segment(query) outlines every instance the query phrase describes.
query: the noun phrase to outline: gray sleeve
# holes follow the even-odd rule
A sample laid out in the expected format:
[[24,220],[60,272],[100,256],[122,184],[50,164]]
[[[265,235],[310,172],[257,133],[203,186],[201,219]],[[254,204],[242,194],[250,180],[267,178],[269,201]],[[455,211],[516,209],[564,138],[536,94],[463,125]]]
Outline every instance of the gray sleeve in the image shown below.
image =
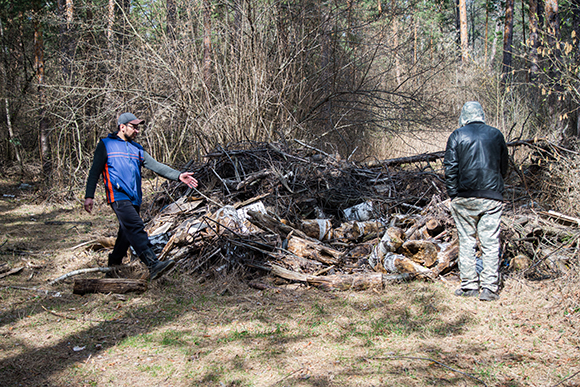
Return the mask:
[[144,157],[143,166],[148,169],[151,170],[157,174],[170,180],[175,180],[175,181],[179,180],[180,172],[168,166],[157,161],[150,155],[144,150]]

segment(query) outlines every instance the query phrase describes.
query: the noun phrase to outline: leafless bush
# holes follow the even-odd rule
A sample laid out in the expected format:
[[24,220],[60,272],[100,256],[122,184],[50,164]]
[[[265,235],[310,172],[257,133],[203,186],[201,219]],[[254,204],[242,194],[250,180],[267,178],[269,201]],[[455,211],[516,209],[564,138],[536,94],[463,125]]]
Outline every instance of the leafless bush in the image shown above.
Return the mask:
[[[91,19],[76,22],[69,36],[75,48],[74,57],[66,71],[55,61],[50,68],[46,89],[46,110],[51,123],[52,157],[55,179],[73,185],[82,183],[97,140],[115,129],[115,119],[121,112],[132,111],[148,121],[140,140],[155,158],[177,167],[192,159],[198,159],[217,145],[242,141],[286,141],[293,138],[302,139],[320,148],[344,156],[363,157],[373,151],[374,138],[408,131],[429,130],[440,127],[447,113],[447,88],[438,85],[448,61],[432,47],[417,45],[411,32],[391,27],[401,11],[394,9],[376,19],[367,20],[345,5],[286,8],[279,4],[272,6],[254,2],[218,4],[209,27],[199,4],[183,1],[177,5],[181,11],[174,29],[168,35],[161,3],[153,3],[146,13],[138,8],[118,12],[116,22],[111,26],[106,10],[88,7],[85,11],[93,15]],[[209,30],[212,50],[203,38]],[[51,25],[58,29],[60,21],[54,18]]]
[[[562,149],[556,149],[553,155],[546,154],[534,155],[535,159],[534,170],[538,171],[535,181],[539,184],[538,188],[542,195],[542,201],[555,210],[567,214],[578,217],[580,216],[580,208],[577,207],[580,202],[580,155],[573,150],[569,151]],[[577,149],[576,146],[571,149]]]

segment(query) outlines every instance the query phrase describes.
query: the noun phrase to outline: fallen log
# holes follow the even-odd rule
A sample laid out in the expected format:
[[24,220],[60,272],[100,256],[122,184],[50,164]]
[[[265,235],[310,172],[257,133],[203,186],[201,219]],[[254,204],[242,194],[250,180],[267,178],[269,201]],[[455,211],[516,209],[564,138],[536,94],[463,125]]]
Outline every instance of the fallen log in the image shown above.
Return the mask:
[[387,272],[383,265],[383,260],[386,254],[395,252],[401,247],[405,239],[405,234],[402,229],[395,227],[389,227],[379,242],[374,248],[368,259],[371,267],[376,271]]
[[300,225],[300,229],[307,235],[312,238],[320,240],[327,240],[333,238],[332,233],[332,224],[330,219],[306,219],[301,221]]
[[437,255],[440,249],[435,243],[429,241],[423,240],[409,240],[404,243],[401,247],[401,253],[415,262],[419,264],[428,268],[434,266],[437,261]]
[[341,290],[339,291],[350,290],[382,289],[383,285],[383,273],[365,273],[361,274],[340,275],[342,274],[314,277],[307,280],[308,284],[328,291],[333,290]]
[[424,278],[435,279],[436,277],[432,271],[406,257],[403,255],[391,253],[387,253],[384,259],[383,264],[384,268],[390,273],[407,273],[416,276]]
[[271,275],[275,275],[288,280],[302,282],[307,282],[309,278],[314,278],[315,276],[310,274],[300,273],[286,269],[280,266],[271,263]]
[[437,255],[437,265],[431,269],[435,278],[442,274],[457,263],[459,252],[459,244],[457,240],[454,241],[440,250]]
[[276,265],[271,265],[271,274],[275,275],[288,280],[308,283],[309,285],[320,288],[327,291],[361,290],[372,288],[377,288],[382,289],[385,283],[407,280],[411,278],[411,275],[405,273],[392,275],[387,275],[380,273],[367,273],[344,275],[343,274],[324,276],[318,276],[295,272]]
[[292,254],[286,254],[281,258],[277,258],[282,262],[289,267],[296,271],[303,270],[309,271],[320,270],[322,266],[321,262],[316,261]]
[[147,282],[144,280],[131,279],[113,278],[105,278],[103,279],[75,279],[73,287],[73,294],[82,295],[89,293],[113,293],[122,294],[130,292],[143,292],[147,290]]
[[[429,162],[444,158],[445,154],[445,151],[439,151],[437,152],[427,153],[421,154],[405,157],[395,158],[379,161],[374,161],[368,164],[369,167],[376,166],[393,166],[413,163],[420,162]],[[530,139],[526,140],[520,140],[506,143],[507,147],[513,147],[523,145],[533,146],[536,143],[545,141],[545,139]]]
[[288,241],[287,250],[298,256],[331,265],[338,264],[341,260],[343,253],[337,250],[328,247],[320,243],[313,242],[293,235]]
[[377,165],[384,166],[392,166],[412,163],[419,162],[427,162],[434,161],[440,159],[444,157],[445,153],[443,150],[438,152],[428,153],[411,156],[391,159],[375,162],[369,163],[369,166],[373,166]]

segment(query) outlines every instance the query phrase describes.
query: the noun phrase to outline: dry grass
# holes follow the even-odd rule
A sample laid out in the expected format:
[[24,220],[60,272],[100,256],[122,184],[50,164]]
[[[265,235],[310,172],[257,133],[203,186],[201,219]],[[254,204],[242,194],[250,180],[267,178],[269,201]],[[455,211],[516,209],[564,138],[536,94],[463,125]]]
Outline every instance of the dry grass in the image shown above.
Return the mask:
[[[453,296],[455,281],[428,283],[418,281],[392,285],[379,291],[329,293],[292,284],[265,291],[250,289],[239,278],[227,274],[210,282],[199,283],[197,278],[174,273],[150,286],[146,293],[123,296],[92,294],[80,297],[71,294],[70,282],[49,288],[46,281],[74,269],[104,264],[106,252],[73,252],[67,248],[97,236],[114,234],[116,226],[112,213],[101,201],[95,217],[82,213],[79,205],[51,206],[31,203],[17,191],[13,191],[22,198],[2,198],[0,202],[2,242],[2,262],[27,266],[21,274],[0,280],[0,376],[3,386],[369,386],[481,385],[496,386],[553,386],[580,371],[578,328],[578,283],[573,277],[541,282],[531,282],[515,277],[508,279],[498,302],[487,303]],[[91,227],[69,224],[47,227],[45,220],[92,221]],[[578,384],[580,377],[574,376],[560,385]],[[51,290],[49,294],[23,288]],[[1,187],[8,193],[10,186]]]
[[444,151],[446,147],[447,139],[452,130],[445,132],[432,132],[410,133],[404,134],[389,138],[383,137],[377,139],[373,147],[373,153],[377,159],[381,160],[393,158],[404,157],[426,153]]

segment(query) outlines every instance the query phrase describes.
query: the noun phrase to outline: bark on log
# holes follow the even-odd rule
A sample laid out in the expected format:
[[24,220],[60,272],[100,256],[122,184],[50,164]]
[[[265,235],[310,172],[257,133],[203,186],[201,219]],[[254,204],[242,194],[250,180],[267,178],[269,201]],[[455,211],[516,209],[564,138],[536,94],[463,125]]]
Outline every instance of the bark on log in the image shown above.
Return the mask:
[[304,219],[300,225],[300,229],[308,236],[315,239],[320,240],[327,240],[333,238],[332,222],[328,219]]
[[433,218],[428,220],[425,226],[425,227],[427,233],[430,237],[434,237],[438,235],[442,232],[444,231],[444,226],[442,222],[438,219]]
[[380,240],[376,239],[374,241],[370,241],[366,243],[359,244],[352,248],[346,255],[351,259],[358,259],[368,257],[372,252],[375,246]]
[[300,273],[293,271],[289,270],[277,265],[271,264],[271,274],[278,276],[282,278],[294,281],[307,282],[309,278],[313,278],[316,276],[309,274]]
[[402,255],[389,253],[385,258],[384,265],[387,270],[392,273],[408,273],[420,277],[432,279],[435,279],[436,277],[432,271]]
[[147,290],[147,283],[145,280],[125,279],[117,279],[113,278],[109,279],[105,278],[106,279],[75,279],[73,287],[73,294],[82,295],[89,293],[114,293],[121,294],[129,292],[143,292]]
[[346,242],[357,241],[363,239],[368,240],[380,236],[385,231],[385,227],[380,221],[351,221],[343,223],[340,227],[332,230],[332,239]]
[[382,289],[383,285],[383,274],[379,273],[364,273],[366,274],[336,275],[332,275],[309,278],[307,281],[309,285],[318,287],[324,290],[338,290],[342,291],[347,290],[363,290],[371,288]]
[[437,264],[432,270],[435,277],[437,277],[456,264],[458,259],[459,251],[459,245],[457,239],[448,246],[440,251],[439,252],[437,258]]
[[383,260],[386,254],[395,252],[400,247],[401,247],[405,238],[405,234],[402,229],[395,227],[389,227],[377,245],[373,250],[368,259],[370,265],[375,271],[388,272],[383,265]]
[[437,255],[440,249],[437,245],[431,242],[423,240],[409,240],[404,243],[401,248],[401,253],[415,262],[420,264],[428,268],[434,266],[437,261]]
[[443,151],[436,152],[423,154],[406,157],[396,158],[375,162],[369,164],[369,166],[379,165],[384,166],[390,166],[406,164],[418,162],[425,162],[434,161],[444,157],[445,152]]
[[376,238],[380,233],[384,232],[385,227],[380,221],[351,221],[345,222],[336,228],[332,228],[332,222],[328,219],[306,219],[301,222],[300,229],[308,236],[322,241],[329,240],[336,240],[346,242],[357,241],[363,239],[369,239]]
[[361,290],[371,288],[382,288],[385,283],[396,281],[406,280],[410,278],[409,274],[386,275],[379,273],[371,273],[344,275],[317,276],[295,272],[276,265],[271,265],[271,274],[293,281],[305,282],[312,286],[319,287],[324,290]]
[[304,271],[316,271],[320,270],[322,266],[321,262],[316,261],[299,256],[292,254],[286,254],[281,258],[277,258],[286,265],[290,267],[294,270],[299,272]]
[[343,253],[337,250],[328,247],[320,243],[313,242],[299,237],[292,236],[288,241],[287,250],[298,256],[305,258],[310,259],[330,265],[338,264],[341,260]]

